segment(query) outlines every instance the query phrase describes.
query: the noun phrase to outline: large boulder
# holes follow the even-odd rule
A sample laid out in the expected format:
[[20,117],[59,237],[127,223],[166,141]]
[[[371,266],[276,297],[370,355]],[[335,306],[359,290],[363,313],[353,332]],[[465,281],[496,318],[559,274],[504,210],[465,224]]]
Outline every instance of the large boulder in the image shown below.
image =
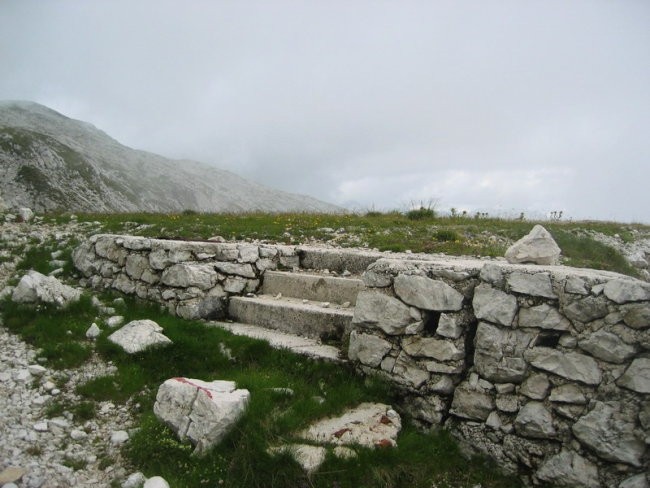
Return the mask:
[[534,226],[530,233],[509,247],[505,254],[507,261],[514,264],[529,263],[541,265],[558,265],[561,251],[551,234],[542,226],[538,224]]
[[13,301],[19,303],[43,303],[54,304],[64,306],[74,301],[78,301],[81,295],[81,291],[64,284],[54,277],[50,276],[46,276],[36,271],[32,270],[23,276],[18,284],[13,291],[12,296]]
[[137,353],[153,347],[161,347],[172,343],[173,342],[162,333],[162,328],[155,322],[148,319],[131,321],[108,337],[108,340],[119,346],[129,354]]
[[154,414],[174,431],[181,440],[188,439],[195,445],[195,454],[202,454],[221,441],[245,412],[250,396],[249,391],[244,389],[236,389],[236,384],[231,381],[216,381],[208,382],[196,379],[184,378],[173,378],[164,382],[159,388],[154,406]]

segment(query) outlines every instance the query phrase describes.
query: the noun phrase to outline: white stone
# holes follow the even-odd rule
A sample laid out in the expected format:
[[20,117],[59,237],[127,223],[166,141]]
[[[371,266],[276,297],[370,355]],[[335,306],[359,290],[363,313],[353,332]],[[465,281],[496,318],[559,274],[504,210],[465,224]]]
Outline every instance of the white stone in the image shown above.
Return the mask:
[[637,467],[641,466],[641,460],[645,450],[645,444],[636,431],[634,424],[627,422],[620,418],[618,405],[614,402],[607,403],[596,401],[591,411],[582,417],[573,425],[572,430],[576,438],[584,445],[593,450],[601,457],[609,461],[629,464]]
[[218,381],[206,382],[198,379],[180,378],[174,378],[166,381],[159,387],[154,408],[155,415],[169,426],[178,435],[181,440],[188,438],[196,446],[195,453],[200,454],[204,453],[220,441],[230,430],[244,413],[250,397],[248,390],[236,389],[235,382],[225,381]]
[[163,328],[153,321],[146,319],[130,322],[109,336],[108,340],[122,347],[127,353],[132,354],[143,351],[151,347],[162,347],[173,342],[162,333]]
[[463,331],[463,327],[456,317],[450,314],[441,313],[440,316],[438,326],[436,330],[436,333],[444,337],[455,339],[459,338],[461,336]]
[[413,357],[423,357],[435,359],[439,361],[450,361],[463,359],[465,355],[464,349],[460,349],[451,341],[425,337],[407,337],[402,340],[402,348],[408,354]]
[[536,479],[546,482],[556,484],[559,486],[577,486],[587,488],[600,488],[601,486],[598,477],[598,467],[591,462],[573,451],[563,449],[560,453],[548,459],[535,474]]
[[555,437],[556,433],[553,423],[553,419],[552,415],[546,408],[542,402],[531,401],[521,408],[515,420],[515,429],[519,435],[526,437],[546,439]]
[[549,398],[551,402],[580,404],[586,404],[587,400],[581,389],[575,385],[567,384],[554,387]]
[[511,326],[515,315],[517,311],[517,301],[515,297],[485,284],[481,284],[475,289],[473,301],[474,312],[477,318],[491,322],[507,326]]
[[22,207],[24,208],[19,208],[17,211],[17,215],[20,221],[25,222],[30,222],[34,217],[34,213],[30,208]]
[[115,315],[113,316],[108,318],[107,322],[106,320],[106,325],[108,325],[111,329],[123,324],[124,322],[124,317],[120,315]]
[[530,263],[542,265],[553,265],[558,264],[561,250],[549,232],[542,226],[538,224],[534,226],[530,233],[515,243],[506,251],[505,256],[509,263]]
[[374,367],[378,367],[385,356],[391,350],[392,346],[389,342],[382,339],[374,335],[358,333],[357,331],[352,331],[350,335],[348,354],[348,358],[353,361],[357,360],[368,366]]
[[578,342],[578,346],[585,351],[589,352],[593,356],[602,360],[618,364],[623,364],[636,353],[636,348],[625,343],[616,335],[612,333],[603,330],[599,330]]
[[520,383],[523,379],[527,370],[527,365],[524,359],[524,352],[534,338],[534,334],[520,329],[505,329],[483,322],[479,322],[475,339],[476,348],[474,358],[476,370],[484,377],[494,382],[509,382]]
[[54,277],[49,277],[35,271],[31,270],[22,277],[12,294],[12,301],[19,303],[49,303],[64,306],[79,299],[81,295],[80,291],[64,284]]
[[75,429],[70,432],[70,436],[73,440],[77,441],[85,439],[89,436],[88,435],[85,431],[76,429]]
[[523,395],[535,400],[543,400],[547,395],[550,385],[548,378],[543,374],[533,374],[528,377],[521,387],[520,392]]
[[636,358],[631,364],[623,375],[618,379],[617,384],[624,387],[639,393],[650,393],[650,358]]
[[387,334],[392,335],[396,335],[404,333],[405,329],[412,321],[411,313],[409,307],[399,300],[376,291],[361,291],[358,295],[352,323],[368,327],[376,327],[382,330]]
[[616,279],[608,281],[605,285],[604,292],[605,296],[611,300],[619,304],[630,302],[642,301],[646,301],[650,300],[650,284],[638,280],[630,279]]
[[214,286],[217,282],[217,273],[213,266],[209,265],[186,263],[182,263],[171,266],[163,271],[161,278],[161,283],[169,286],[183,288],[196,287],[202,290],[206,290]]
[[541,273],[531,274],[520,272],[514,272],[507,277],[507,284],[513,292],[525,294],[533,296],[537,296],[549,298],[557,298],[557,295],[553,292],[552,285],[549,273]]
[[111,433],[110,442],[113,445],[119,445],[124,443],[128,441],[129,437],[128,432],[127,432],[123,430],[119,430]]
[[597,385],[600,383],[602,376],[600,369],[596,361],[589,356],[577,353],[567,353],[549,348],[537,347],[528,350],[524,354],[525,359],[535,367],[570,380],[578,381],[590,385]]
[[459,311],[462,307],[463,295],[442,281],[433,280],[423,276],[401,274],[394,278],[394,289],[397,296],[406,303],[421,309],[436,311]]
[[481,390],[476,390],[462,384],[455,389],[452,403],[450,413],[458,417],[485,422],[489,415],[495,409],[495,404],[492,395]]
[[46,368],[38,364],[28,365],[28,370],[30,374],[34,376],[39,377],[43,376],[47,371],[47,369]]
[[326,419],[319,421],[297,435],[302,439],[319,443],[338,445],[357,445],[370,448],[396,446],[396,440],[401,428],[401,418],[390,406],[376,403],[364,403],[346,412],[339,417]]
[[143,488],[170,488],[170,486],[166,480],[162,477],[158,476],[154,476],[146,480],[143,486]]
[[33,425],[33,429],[38,432],[44,432],[48,431],[48,422],[46,421],[40,421],[42,422],[38,422]]
[[557,309],[547,304],[540,305],[527,308],[520,308],[518,322],[520,327],[538,328],[545,329],[566,331],[570,329],[571,325],[570,321],[561,315]]
[[136,472],[129,475],[125,481],[121,484],[121,488],[141,488],[147,479],[142,472]]
[[101,332],[101,331],[97,324],[96,323],[92,323],[90,327],[87,330],[85,334],[88,339],[95,339],[100,336]]
[[646,474],[641,473],[637,475],[630,477],[621,482],[618,486],[618,488],[648,488],[649,486],[648,480]]
[[308,444],[292,444],[269,449],[269,454],[273,455],[280,454],[289,453],[293,458],[302,468],[307,474],[311,474],[318,470],[325,460],[327,451],[324,447],[307,445]]

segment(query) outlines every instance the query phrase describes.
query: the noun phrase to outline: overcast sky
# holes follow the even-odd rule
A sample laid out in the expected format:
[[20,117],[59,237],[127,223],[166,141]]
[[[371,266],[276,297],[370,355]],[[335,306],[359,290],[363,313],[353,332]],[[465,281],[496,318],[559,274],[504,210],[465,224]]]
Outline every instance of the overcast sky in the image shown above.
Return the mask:
[[542,215],[562,210],[565,217],[650,222],[650,2],[646,0],[476,1],[354,1],[201,1],[1,0],[0,5],[0,99],[32,99],[74,118],[88,121],[126,145],[171,157],[197,159],[277,188],[306,194],[356,210],[404,208],[411,203],[436,202],[439,210],[454,208],[504,215]]

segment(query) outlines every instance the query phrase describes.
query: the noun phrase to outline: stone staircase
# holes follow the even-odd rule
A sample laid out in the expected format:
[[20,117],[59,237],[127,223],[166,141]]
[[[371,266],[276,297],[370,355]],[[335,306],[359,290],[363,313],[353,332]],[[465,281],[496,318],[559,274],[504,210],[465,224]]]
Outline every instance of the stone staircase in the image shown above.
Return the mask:
[[275,347],[286,347],[299,353],[330,360],[339,359],[339,351],[336,346],[340,344],[350,327],[358,292],[366,287],[359,278],[337,277],[314,273],[267,271],[264,276],[260,295],[243,297],[231,297],[228,314],[235,323],[216,323],[221,327],[235,333],[265,340]]

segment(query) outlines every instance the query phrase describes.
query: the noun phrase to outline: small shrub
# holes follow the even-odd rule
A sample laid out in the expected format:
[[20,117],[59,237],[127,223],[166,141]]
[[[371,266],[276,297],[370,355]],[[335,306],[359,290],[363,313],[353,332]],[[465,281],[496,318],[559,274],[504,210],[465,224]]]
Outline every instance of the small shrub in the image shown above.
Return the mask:
[[449,229],[443,229],[436,231],[434,235],[434,239],[440,242],[449,242],[460,241],[461,237],[456,231]]
[[428,220],[436,218],[436,213],[433,208],[421,206],[419,209],[415,209],[409,210],[406,214],[407,218],[411,220]]

